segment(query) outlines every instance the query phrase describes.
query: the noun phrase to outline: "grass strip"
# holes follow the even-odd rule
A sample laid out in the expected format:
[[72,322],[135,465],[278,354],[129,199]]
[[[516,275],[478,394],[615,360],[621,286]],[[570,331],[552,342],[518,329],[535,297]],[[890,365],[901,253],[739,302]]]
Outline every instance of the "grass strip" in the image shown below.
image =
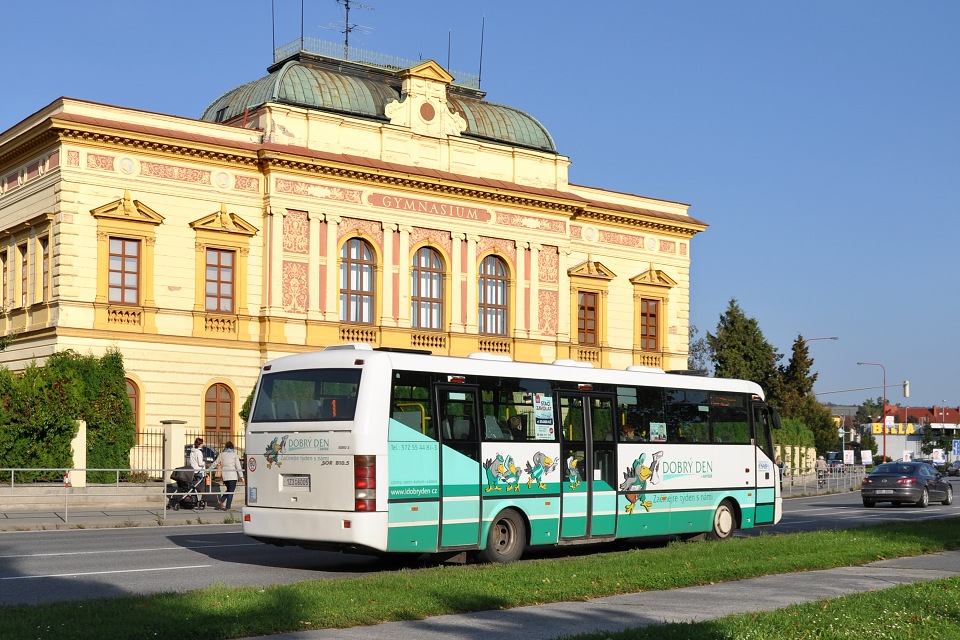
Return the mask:
[[[331,627],[342,628],[388,621],[415,620],[438,615],[566,601],[579,601],[602,596],[692,586],[772,574],[865,564],[874,561],[960,548],[956,531],[960,517],[916,523],[891,523],[854,529],[731,539],[722,543],[673,543],[663,548],[600,552],[591,555],[541,559],[507,565],[444,566],[388,572],[354,578],[312,581],[261,588],[234,588],[219,584],[193,592],[38,605],[11,605],[0,607],[4,640],[30,639],[101,640],[117,637],[138,637],[162,640],[181,640],[186,629],[192,637],[225,639]],[[75,581],[66,581],[64,588],[77,588]]]
[[845,640],[869,638],[873,640],[957,640],[960,636],[960,577],[901,585],[880,591],[874,591],[787,607],[776,611],[736,615],[698,623],[673,623],[651,626],[614,633],[584,634],[565,638],[567,640],[630,640],[655,638],[659,640],[688,640],[692,638],[715,640]]

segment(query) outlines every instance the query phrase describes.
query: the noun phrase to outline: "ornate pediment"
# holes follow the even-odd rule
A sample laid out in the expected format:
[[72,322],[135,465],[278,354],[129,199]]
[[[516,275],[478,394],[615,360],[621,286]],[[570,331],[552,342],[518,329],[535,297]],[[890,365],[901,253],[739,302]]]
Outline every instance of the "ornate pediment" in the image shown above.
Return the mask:
[[448,84],[452,83],[454,79],[451,75],[438,64],[432,60],[428,60],[418,65],[410,68],[400,73],[401,80],[408,76]]
[[569,277],[577,277],[601,279],[607,281],[612,280],[616,277],[615,273],[601,263],[593,260],[589,255],[588,260],[570,268],[567,272]]
[[141,222],[156,225],[160,224],[165,220],[162,216],[138,200],[132,200],[129,191],[125,190],[122,198],[107,204],[91,210],[91,214],[96,218],[104,218],[136,222]]
[[665,287],[671,288],[677,285],[677,282],[664,272],[655,268],[651,262],[648,270],[630,279],[630,282],[635,285],[647,285]]
[[225,204],[221,204],[220,211],[208,215],[190,223],[190,227],[196,230],[202,230],[215,232],[232,233],[248,236],[254,236],[258,231],[258,229],[237,215],[227,211]]

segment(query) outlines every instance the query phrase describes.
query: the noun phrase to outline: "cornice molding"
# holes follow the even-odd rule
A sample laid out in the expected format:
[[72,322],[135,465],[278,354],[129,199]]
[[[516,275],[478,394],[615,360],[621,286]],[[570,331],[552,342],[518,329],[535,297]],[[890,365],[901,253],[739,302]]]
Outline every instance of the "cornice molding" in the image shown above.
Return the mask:
[[683,225],[676,222],[633,217],[617,213],[581,209],[572,219],[579,221],[592,220],[596,222],[624,227],[645,229],[665,233],[669,233],[687,237],[691,237],[705,230],[705,226],[692,223],[688,225]]
[[119,147],[161,155],[171,155],[213,162],[244,165],[255,169],[258,163],[255,153],[245,154],[201,148],[177,143],[126,136],[77,128],[64,128],[59,130],[61,140],[69,140],[104,147]]
[[357,166],[319,161],[298,160],[293,158],[283,158],[264,154],[261,158],[265,174],[272,170],[280,169],[284,171],[309,176],[318,176],[349,181],[359,184],[368,185],[374,184],[425,193],[474,199],[500,205],[506,205],[558,212],[572,217],[583,210],[580,205],[558,199],[525,195],[520,192],[513,192],[484,189],[466,184],[453,184],[386,170],[366,170]]
[[59,135],[56,131],[47,130],[14,147],[0,156],[0,173],[5,173],[7,165],[16,165],[22,163],[17,159],[25,156],[30,157],[36,155],[45,148],[49,147],[59,140]]

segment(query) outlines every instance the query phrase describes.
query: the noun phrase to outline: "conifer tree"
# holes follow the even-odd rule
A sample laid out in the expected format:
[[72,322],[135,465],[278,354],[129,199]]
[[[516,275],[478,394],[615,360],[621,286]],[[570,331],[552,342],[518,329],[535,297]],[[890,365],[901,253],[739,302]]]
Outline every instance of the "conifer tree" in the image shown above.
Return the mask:
[[774,400],[780,396],[780,384],[777,364],[781,356],[764,336],[756,319],[747,317],[735,299],[731,299],[727,309],[720,317],[715,335],[708,333],[707,340],[714,365],[714,372],[717,377],[745,379],[755,382],[763,388],[768,399]]

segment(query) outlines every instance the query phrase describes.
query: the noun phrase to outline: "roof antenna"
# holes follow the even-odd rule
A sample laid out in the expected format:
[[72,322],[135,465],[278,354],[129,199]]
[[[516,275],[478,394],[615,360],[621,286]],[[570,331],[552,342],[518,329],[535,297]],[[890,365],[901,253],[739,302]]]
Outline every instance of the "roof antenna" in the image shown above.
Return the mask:
[[359,8],[373,10],[373,7],[349,0],[334,0],[340,5],[344,7],[344,19],[343,23],[330,23],[324,28],[336,30],[344,34],[344,59],[349,59],[349,36],[351,32],[355,31],[362,34],[368,34],[372,31],[371,27],[350,23],[350,14],[351,6]]
[[482,72],[482,65],[483,47],[484,41],[485,19],[485,14],[482,18],[481,31],[480,54],[479,62],[478,79],[477,78],[478,86],[479,90],[481,86]]

